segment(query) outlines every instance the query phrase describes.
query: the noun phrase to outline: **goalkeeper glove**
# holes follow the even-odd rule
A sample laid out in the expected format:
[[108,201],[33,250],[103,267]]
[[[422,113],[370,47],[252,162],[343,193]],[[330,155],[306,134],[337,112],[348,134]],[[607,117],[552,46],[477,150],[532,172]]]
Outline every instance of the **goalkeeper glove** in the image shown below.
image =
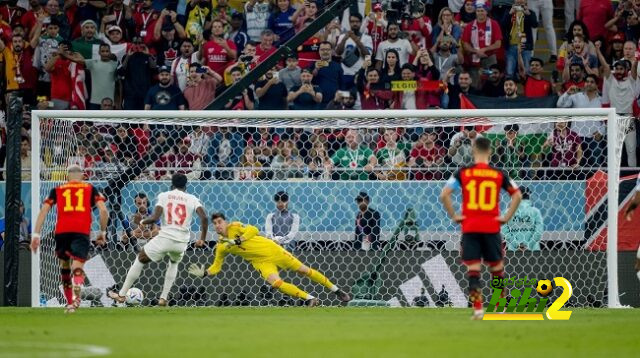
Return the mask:
[[224,242],[230,245],[241,245],[242,241],[240,238],[235,238],[237,239],[222,239],[222,242]]
[[191,264],[188,269],[188,272],[192,275],[198,277],[205,277],[207,276],[207,272],[204,266],[205,265]]

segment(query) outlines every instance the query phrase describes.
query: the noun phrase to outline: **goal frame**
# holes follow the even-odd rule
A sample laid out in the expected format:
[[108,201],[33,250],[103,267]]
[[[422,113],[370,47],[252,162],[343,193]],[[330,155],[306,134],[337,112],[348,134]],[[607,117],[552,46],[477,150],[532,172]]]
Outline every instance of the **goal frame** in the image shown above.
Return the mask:
[[[35,223],[40,209],[41,167],[40,155],[41,151],[41,135],[40,128],[41,118],[58,118],[64,120],[90,120],[98,121],[102,119],[125,118],[129,120],[148,118],[158,118],[172,120],[200,118],[209,118],[213,123],[217,119],[269,119],[273,118],[284,119],[300,119],[300,127],[305,127],[303,118],[331,119],[336,118],[348,119],[421,118],[450,118],[454,119],[496,117],[546,117],[595,116],[607,118],[607,158],[616,158],[616,147],[618,143],[619,117],[613,108],[536,108],[532,109],[485,109],[463,110],[357,110],[351,111],[329,110],[301,111],[290,110],[278,111],[127,111],[120,110],[112,111],[86,110],[32,110],[31,157],[31,200],[32,204],[31,221]],[[620,165],[619,160],[607,160],[607,206],[608,210],[607,225],[607,307],[612,308],[620,308],[618,284],[618,254],[617,250],[618,236],[618,185]],[[31,307],[40,307],[40,261],[41,249],[32,254],[31,267]],[[180,124],[176,121],[167,124]]]

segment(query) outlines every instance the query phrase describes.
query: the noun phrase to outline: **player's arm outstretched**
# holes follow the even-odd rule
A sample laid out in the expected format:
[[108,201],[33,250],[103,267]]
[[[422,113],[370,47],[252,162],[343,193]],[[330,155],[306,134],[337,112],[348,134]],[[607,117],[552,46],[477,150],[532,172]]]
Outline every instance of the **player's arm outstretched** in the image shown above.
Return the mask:
[[191,264],[189,267],[188,272],[192,275],[198,277],[202,277],[213,276],[217,274],[221,271],[228,249],[233,244],[226,242],[218,242],[216,246],[215,254],[213,263],[207,268],[205,268],[205,265]]

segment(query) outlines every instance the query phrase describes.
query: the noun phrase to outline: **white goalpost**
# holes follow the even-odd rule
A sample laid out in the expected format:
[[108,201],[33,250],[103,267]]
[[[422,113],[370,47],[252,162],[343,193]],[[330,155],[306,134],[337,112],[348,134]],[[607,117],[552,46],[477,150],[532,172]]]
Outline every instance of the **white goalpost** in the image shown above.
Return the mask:
[[[422,296],[431,306],[448,305],[466,307],[466,280],[458,251],[459,227],[450,222],[436,198],[446,179],[469,160],[467,139],[485,135],[495,144],[492,164],[507,171],[518,184],[530,188],[532,205],[541,209],[545,225],[539,242],[526,244],[506,236],[506,276],[545,279],[566,275],[574,288],[573,305],[586,306],[595,299],[612,308],[620,307],[618,287],[618,229],[620,158],[629,118],[618,116],[613,108],[539,109],[292,111],[71,111],[37,110],[32,112],[31,219],[34,224],[41,205],[51,189],[64,180],[64,170],[70,163],[83,165],[87,179],[106,194],[110,216],[108,246],[93,248],[87,266],[87,284],[98,296],[86,298],[86,305],[110,305],[103,291],[109,286],[121,283],[137,251],[150,237],[142,237],[145,228],[137,229],[135,200],[142,192],[148,199],[148,207],[153,207],[157,194],[170,188],[167,179],[172,172],[185,172],[189,178],[188,191],[201,199],[208,214],[222,210],[229,218],[257,226],[266,235],[265,217],[275,210],[274,193],[287,191],[290,210],[300,216],[299,232],[287,249],[358,298],[383,301],[392,306],[412,306]],[[222,273],[211,280],[192,279],[185,273],[189,263],[211,263],[215,238],[211,236],[205,248],[191,246],[180,266],[179,275],[171,296],[174,305],[294,305],[271,290],[246,262],[228,257]],[[32,307],[55,306],[62,302],[53,235],[55,209],[44,224],[41,250],[32,255]],[[601,136],[582,145],[588,150],[572,155],[576,143],[558,144],[556,123],[569,123],[569,128],[599,127]],[[145,304],[152,304],[164,277],[164,264],[150,264],[137,284],[145,293]],[[372,208],[381,214],[375,228],[362,226],[354,197],[366,191]],[[292,282],[309,291],[322,291],[308,281],[285,274]],[[333,298],[321,293],[318,298],[326,305],[339,304]],[[344,150],[355,139],[354,152]],[[488,288],[488,277],[483,275],[483,283]]]

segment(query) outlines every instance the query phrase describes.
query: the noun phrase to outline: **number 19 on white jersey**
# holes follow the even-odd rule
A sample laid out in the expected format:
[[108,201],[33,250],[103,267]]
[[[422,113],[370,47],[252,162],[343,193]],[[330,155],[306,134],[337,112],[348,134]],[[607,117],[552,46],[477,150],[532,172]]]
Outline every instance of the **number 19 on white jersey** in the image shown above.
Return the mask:
[[161,226],[160,235],[179,241],[188,242],[190,238],[190,230],[194,213],[198,207],[202,207],[200,200],[193,195],[187,193],[179,190],[171,190],[173,191],[164,192],[158,195],[158,201],[156,205],[161,207],[163,211]]

